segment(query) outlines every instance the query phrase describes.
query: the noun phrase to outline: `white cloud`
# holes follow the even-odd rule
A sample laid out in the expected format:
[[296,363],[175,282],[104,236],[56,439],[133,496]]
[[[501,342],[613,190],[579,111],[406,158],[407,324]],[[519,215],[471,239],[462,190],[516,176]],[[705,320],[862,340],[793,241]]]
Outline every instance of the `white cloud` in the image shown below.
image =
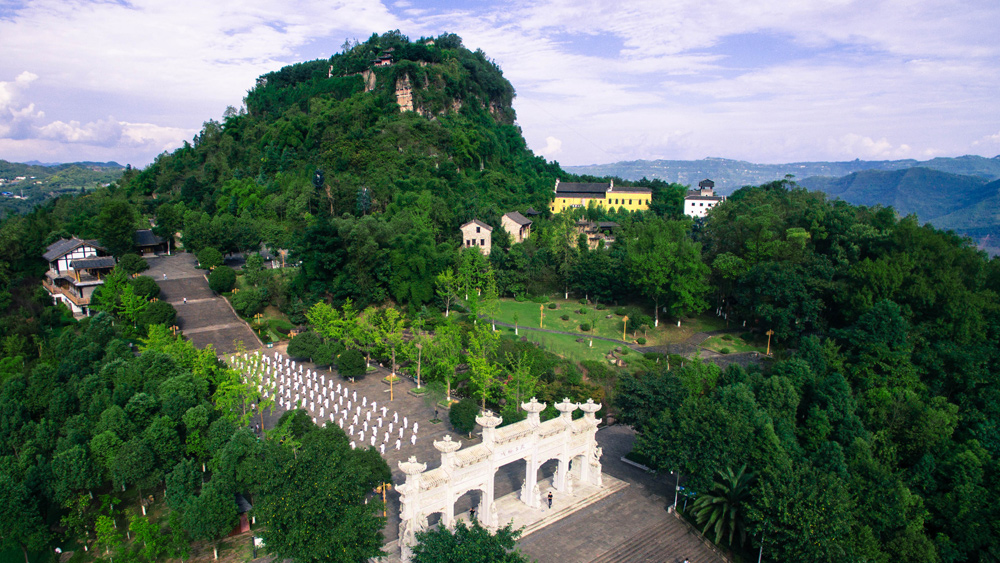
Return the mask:
[[[178,1],[137,0],[127,3],[78,0],[32,0],[0,19],[0,77],[19,77],[0,84],[0,135],[98,150],[123,150],[147,163],[155,154],[190,137],[203,121],[238,103],[258,75],[295,61],[334,53],[346,37],[362,38],[396,28],[413,37],[454,31],[498,61],[518,92],[515,105],[526,139],[542,154],[572,164],[642,158],[696,158],[722,156],[765,162],[813,159],[917,156],[1000,150],[1000,141],[988,139],[1000,126],[999,74],[1000,36],[993,31],[1000,13],[996,0],[967,0],[960,11],[944,0],[760,0],[619,0],[505,0],[483,7],[469,3],[453,9],[426,6],[410,0],[260,0]],[[767,56],[732,51],[726,42],[733,37],[781,38],[783,51]],[[37,95],[26,99],[28,84]]]
[[562,141],[555,137],[549,135],[546,139],[546,144],[543,148],[539,150],[539,153],[547,158],[551,158],[560,153],[562,145]]

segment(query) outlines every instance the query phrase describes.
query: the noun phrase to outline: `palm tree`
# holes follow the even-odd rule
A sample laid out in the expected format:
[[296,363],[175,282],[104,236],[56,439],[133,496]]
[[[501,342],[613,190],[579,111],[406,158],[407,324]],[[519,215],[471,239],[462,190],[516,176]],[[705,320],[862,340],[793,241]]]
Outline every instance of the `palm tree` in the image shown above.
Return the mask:
[[708,492],[700,494],[694,503],[692,509],[698,525],[703,527],[703,532],[707,534],[714,530],[716,544],[721,543],[723,536],[728,535],[729,546],[735,545],[733,541],[735,534],[739,535],[739,546],[746,541],[746,531],[743,519],[743,506],[749,495],[749,486],[755,478],[755,474],[746,472],[745,463],[735,474],[731,468],[727,468],[725,472],[718,472],[716,480]]

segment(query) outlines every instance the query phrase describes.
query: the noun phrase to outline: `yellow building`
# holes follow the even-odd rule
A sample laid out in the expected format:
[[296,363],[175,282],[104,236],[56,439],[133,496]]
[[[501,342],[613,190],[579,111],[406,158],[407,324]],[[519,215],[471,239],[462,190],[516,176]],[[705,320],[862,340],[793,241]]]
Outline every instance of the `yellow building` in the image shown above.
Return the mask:
[[651,199],[651,190],[647,188],[627,187],[615,187],[613,181],[606,183],[561,183],[557,178],[554,190],[554,199],[550,206],[550,210],[555,213],[574,208],[586,208],[592,200],[598,207],[618,209],[623,208],[630,211],[647,210]]

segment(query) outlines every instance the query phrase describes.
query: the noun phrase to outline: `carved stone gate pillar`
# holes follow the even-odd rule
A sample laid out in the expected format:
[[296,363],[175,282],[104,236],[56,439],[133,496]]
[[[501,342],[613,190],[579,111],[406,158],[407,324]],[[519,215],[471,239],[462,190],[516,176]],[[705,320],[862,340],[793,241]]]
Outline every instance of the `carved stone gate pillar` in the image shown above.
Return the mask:
[[400,495],[400,510],[399,543],[401,551],[401,558],[402,562],[408,562],[412,556],[412,548],[416,543],[415,534],[423,528],[423,511],[420,487],[420,474],[426,470],[426,464],[418,463],[415,456],[410,456],[408,461],[397,463],[406,476],[404,484],[396,488]]
[[[558,467],[553,480],[553,485],[556,490],[562,492],[566,492],[566,483],[569,460],[565,457],[558,458]],[[568,398],[564,398],[563,402],[554,405],[556,409],[560,411],[560,421],[568,427],[573,424],[572,415],[579,405],[575,403],[570,402]]]
[[[520,494],[520,499],[528,506],[534,508],[539,508],[541,504],[541,493],[537,484],[537,475],[538,465],[534,450],[534,446],[538,443],[533,443],[533,448],[531,452],[524,458],[526,463],[525,477]],[[526,421],[531,425],[533,433],[540,424],[540,412],[546,408],[546,403],[539,403],[534,396],[529,402],[521,404],[522,409],[526,411],[527,415]]]
[[[434,447],[441,453],[441,468],[446,473],[450,475],[453,468],[453,455],[461,446],[461,441],[452,441],[451,435],[445,435],[444,439],[433,443]],[[446,492],[445,509],[442,515],[442,522],[445,527],[452,528],[454,523],[454,505],[455,497],[451,487],[448,486]]]

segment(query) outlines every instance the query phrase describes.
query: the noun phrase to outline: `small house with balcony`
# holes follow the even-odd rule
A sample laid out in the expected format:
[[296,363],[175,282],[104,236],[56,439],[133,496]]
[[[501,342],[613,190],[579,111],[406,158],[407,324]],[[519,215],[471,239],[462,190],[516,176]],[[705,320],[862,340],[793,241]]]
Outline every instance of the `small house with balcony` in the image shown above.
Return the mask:
[[56,302],[63,302],[76,316],[90,316],[90,300],[96,288],[103,284],[104,279],[116,264],[116,259],[94,240],[85,240],[74,237],[70,239],[62,239],[49,246],[43,256],[50,266],[43,279],[43,286]]
[[460,227],[462,235],[462,248],[477,248],[486,256],[490,255],[491,245],[491,239],[492,227],[481,221],[475,219],[466,223]]

